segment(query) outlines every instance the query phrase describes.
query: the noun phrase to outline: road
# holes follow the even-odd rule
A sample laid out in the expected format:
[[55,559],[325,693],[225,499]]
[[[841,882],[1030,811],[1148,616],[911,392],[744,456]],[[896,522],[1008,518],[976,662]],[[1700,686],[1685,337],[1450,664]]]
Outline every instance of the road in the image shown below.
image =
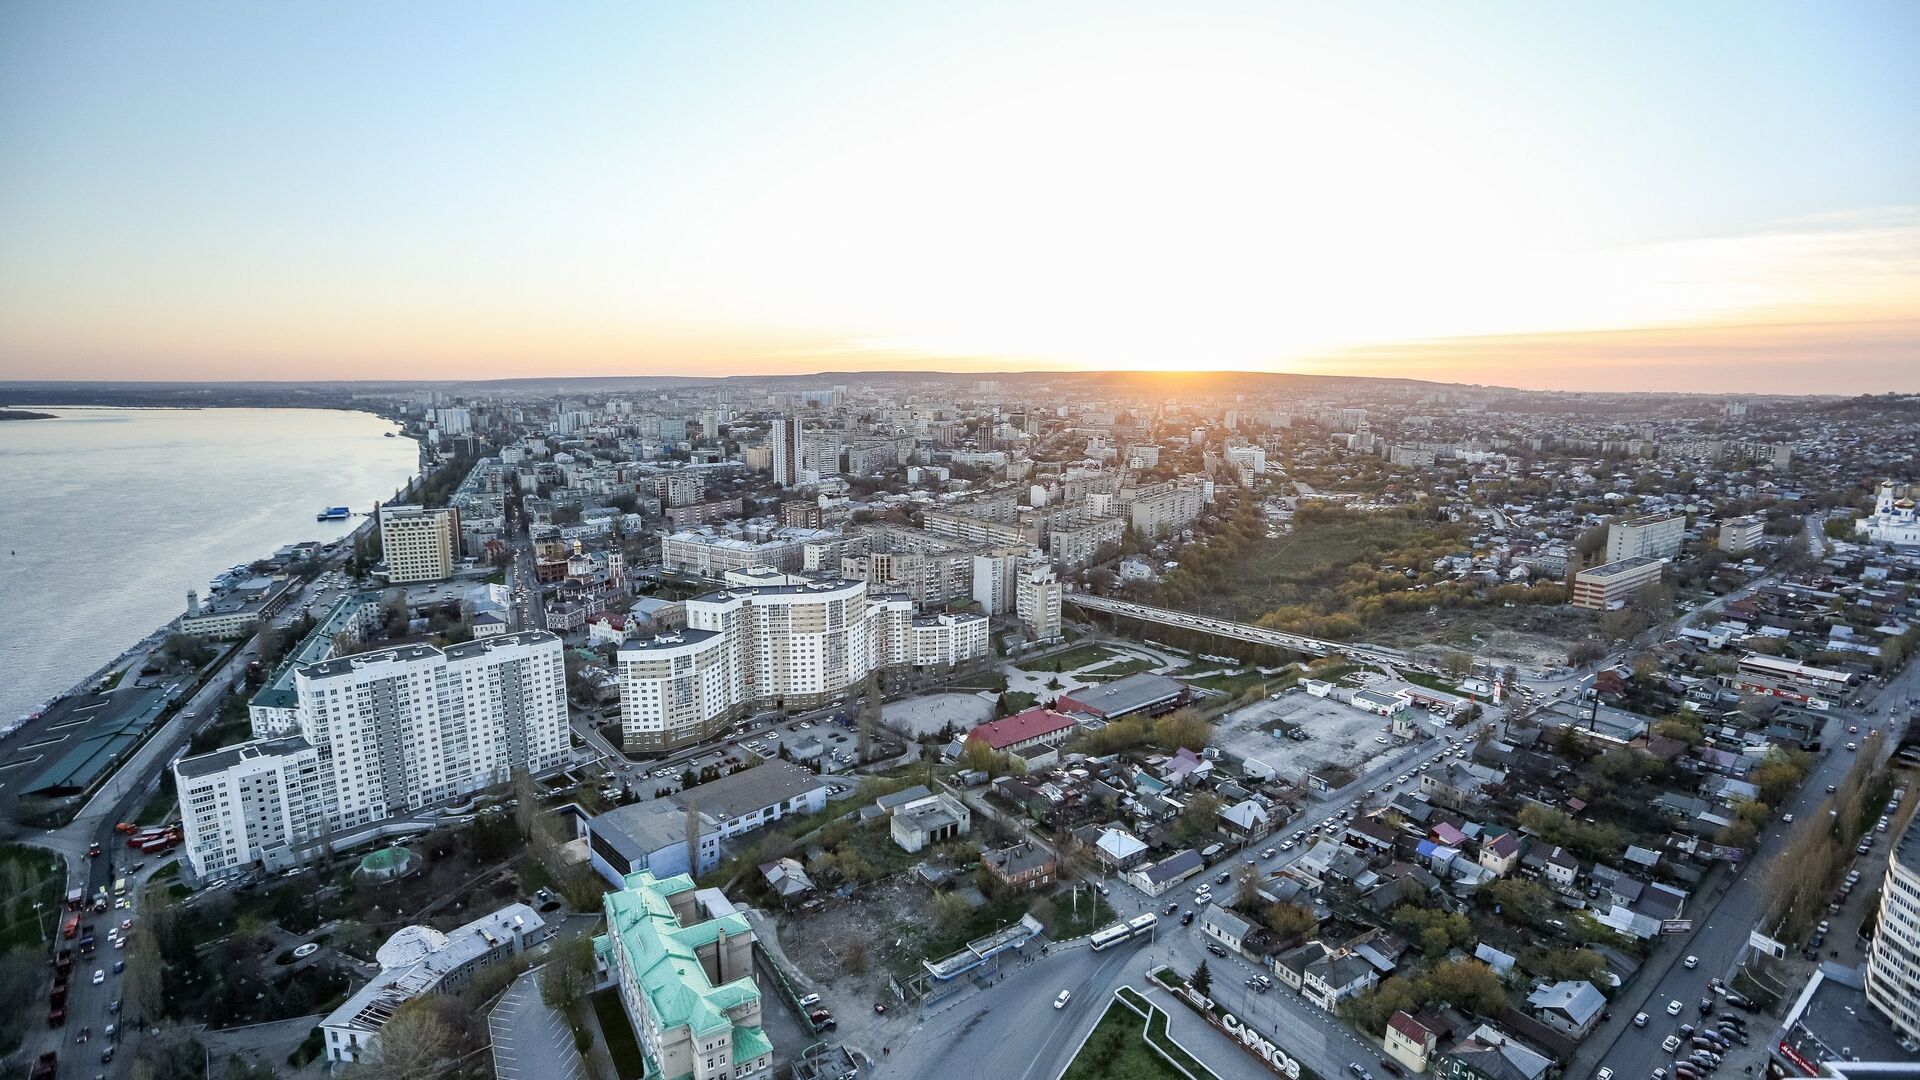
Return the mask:
[[[1567,1075],[1589,1075],[1601,1065],[1613,1068],[1618,1076],[1635,1080],[1649,1076],[1654,1067],[1671,1066],[1672,1059],[1658,1045],[1683,1022],[1698,1021],[1698,1007],[1710,977],[1731,978],[1745,951],[1749,934],[1763,917],[1771,901],[1766,885],[1770,865],[1790,827],[1777,821],[1764,835],[1757,852],[1714,906],[1685,912],[1697,929],[1689,936],[1664,940],[1638,976],[1612,1006],[1613,1019],[1588,1036],[1574,1062]],[[1881,689],[1874,702],[1859,710],[1834,710],[1823,732],[1826,748],[1800,792],[1782,809],[1803,823],[1826,800],[1826,785],[1838,784],[1855,762],[1855,757],[1844,745],[1861,737],[1847,735],[1847,726],[1878,727],[1888,734],[1883,749],[1889,756],[1899,741],[1880,702],[1900,703],[1920,693],[1920,664],[1911,664]],[[1763,1042],[1771,1027],[1767,1019],[1750,1018],[1755,1042]],[[1631,1027],[1632,1014],[1644,1009],[1651,1019],[1645,1030]],[[1681,1016],[1671,1017],[1664,1011],[1670,1000],[1682,1003]],[[1681,961],[1686,954],[1699,957],[1699,966],[1689,971]]]

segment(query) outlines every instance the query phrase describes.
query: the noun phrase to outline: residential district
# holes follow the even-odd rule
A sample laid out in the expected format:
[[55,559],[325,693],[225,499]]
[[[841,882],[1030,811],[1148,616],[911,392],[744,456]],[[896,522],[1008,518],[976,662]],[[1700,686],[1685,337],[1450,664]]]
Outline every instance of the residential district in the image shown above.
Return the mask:
[[843,377],[312,389],[302,403],[372,410],[420,445],[420,474],[382,505],[315,509],[358,526],[341,541],[297,544],[183,589],[184,611],[96,676],[13,724],[0,745],[10,1069],[34,1077],[498,1077],[502,1080],[821,1080],[853,1077],[1516,1080],[1920,1076],[1920,856],[1913,650],[1920,633],[1919,411],[1911,398],[1758,398],[1540,393],[1410,382],[1205,376]]

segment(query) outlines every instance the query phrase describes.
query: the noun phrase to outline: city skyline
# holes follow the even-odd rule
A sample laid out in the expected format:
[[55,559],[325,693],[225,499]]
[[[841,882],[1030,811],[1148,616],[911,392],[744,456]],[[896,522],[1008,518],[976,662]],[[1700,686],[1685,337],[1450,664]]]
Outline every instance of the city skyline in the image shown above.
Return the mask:
[[0,379],[202,380],[479,379],[550,376],[796,374],[827,370],[1243,370],[1418,378],[1527,388],[1822,393],[1920,389],[1920,149],[1902,108],[1920,96],[1920,68],[1907,62],[1920,11],[1888,3],[1834,10],[1632,6],[1599,10],[1221,5],[1176,11],[1060,5],[944,12],[863,5],[732,11],[578,5],[536,13],[505,8],[16,7],[0,14],[0,137],[19,150],[0,180]]

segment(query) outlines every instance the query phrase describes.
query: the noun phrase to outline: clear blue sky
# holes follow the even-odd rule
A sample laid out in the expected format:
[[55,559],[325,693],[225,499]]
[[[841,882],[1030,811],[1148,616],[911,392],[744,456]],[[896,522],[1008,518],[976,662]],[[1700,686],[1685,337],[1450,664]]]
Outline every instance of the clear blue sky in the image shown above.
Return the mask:
[[[738,4],[10,4],[0,17],[0,377],[332,377],[804,370],[858,367],[1211,366],[1405,373],[1539,386],[1620,378],[1688,389],[1722,387],[1730,369],[1762,390],[1843,374],[1878,388],[1920,389],[1914,329],[1920,272],[1920,4]],[[1654,335],[1625,355],[1596,334]]]

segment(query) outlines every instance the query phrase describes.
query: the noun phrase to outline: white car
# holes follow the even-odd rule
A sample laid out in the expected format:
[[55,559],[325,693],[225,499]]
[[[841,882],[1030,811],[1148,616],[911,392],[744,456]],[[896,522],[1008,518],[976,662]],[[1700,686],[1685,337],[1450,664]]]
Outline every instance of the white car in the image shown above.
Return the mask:
[[1681,1002],[1677,1000],[1671,1000],[1666,1010],[1669,1015],[1678,1016],[1683,1011],[1683,1006]]
[[105,971],[97,968],[94,972],[91,980],[93,985],[101,985],[105,980]]
[[1684,967],[1690,970],[1697,968],[1699,963],[1698,957],[1694,955],[1687,955],[1684,960]]
[[1054,1009],[1060,1009],[1065,1007],[1069,1001],[1071,994],[1069,990],[1062,990],[1053,1003]]

